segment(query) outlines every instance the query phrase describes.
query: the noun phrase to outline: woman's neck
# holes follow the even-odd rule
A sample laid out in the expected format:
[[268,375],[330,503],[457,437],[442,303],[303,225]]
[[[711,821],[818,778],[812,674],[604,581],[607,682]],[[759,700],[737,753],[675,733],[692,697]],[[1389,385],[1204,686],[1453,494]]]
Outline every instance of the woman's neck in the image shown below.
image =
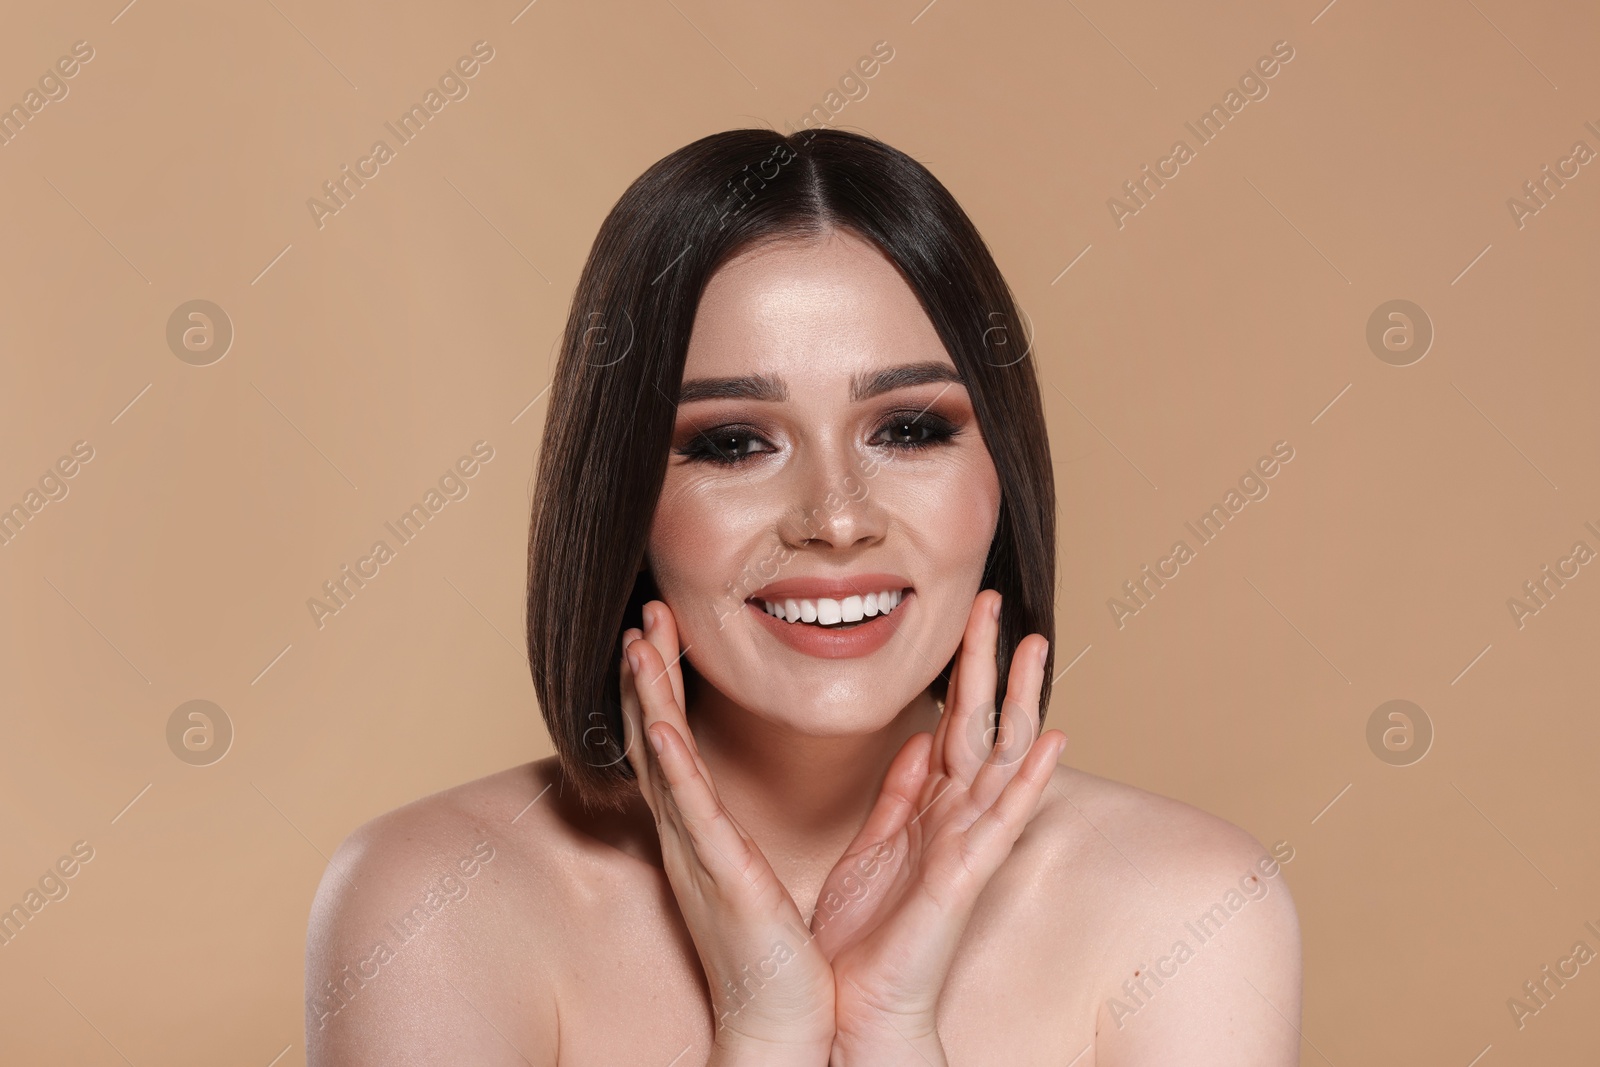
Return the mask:
[[930,691],[921,692],[884,730],[845,736],[813,736],[741,709],[706,685],[703,699],[691,699],[688,717],[701,755],[724,804],[761,849],[804,913],[809,915],[821,882],[860,830],[877,799],[890,762],[915,732],[935,730],[941,707]]

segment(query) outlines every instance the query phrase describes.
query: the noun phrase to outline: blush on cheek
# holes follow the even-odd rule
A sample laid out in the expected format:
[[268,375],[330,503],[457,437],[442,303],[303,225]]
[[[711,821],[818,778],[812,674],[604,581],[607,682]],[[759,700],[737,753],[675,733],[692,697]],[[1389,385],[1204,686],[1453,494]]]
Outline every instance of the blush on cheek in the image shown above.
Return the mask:
[[870,493],[882,502],[887,513],[926,543],[936,538],[947,563],[966,559],[976,552],[980,572],[997,527],[1001,498],[998,477],[986,448],[979,448],[955,462],[931,472],[885,466],[884,471],[870,486]]
[[[774,576],[759,577],[756,568],[770,552],[761,553],[756,546],[781,548],[768,527],[758,527],[751,516],[760,512],[730,495],[674,488],[668,479],[652,522],[646,560],[662,599],[680,616],[699,612],[718,626],[759,586]],[[783,560],[774,560],[763,567],[766,572],[776,572]],[[680,631],[686,622],[681,616],[678,620]],[[761,535],[762,529],[768,530],[764,541]]]

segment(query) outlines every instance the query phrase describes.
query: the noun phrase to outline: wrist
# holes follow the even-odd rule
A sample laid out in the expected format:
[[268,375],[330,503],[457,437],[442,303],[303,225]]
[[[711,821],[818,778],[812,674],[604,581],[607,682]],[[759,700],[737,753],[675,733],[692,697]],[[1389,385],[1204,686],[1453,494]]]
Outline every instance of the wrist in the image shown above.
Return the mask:
[[909,1021],[900,1020],[892,1027],[886,1024],[868,1029],[842,1029],[836,1034],[828,1062],[831,1067],[896,1067],[903,1064],[909,1067],[947,1067],[948,1062],[933,1019]]
[[831,1041],[779,1042],[744,1035],[723,1027],[714,1038],[706,1067],[827,1067],[832,1047]]

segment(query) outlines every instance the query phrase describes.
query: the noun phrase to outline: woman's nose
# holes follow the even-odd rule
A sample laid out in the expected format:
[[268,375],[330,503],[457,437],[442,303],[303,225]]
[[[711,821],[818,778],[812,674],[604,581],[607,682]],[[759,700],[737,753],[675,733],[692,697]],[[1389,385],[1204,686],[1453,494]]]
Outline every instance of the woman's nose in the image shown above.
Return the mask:
[[861,476],[853,449],[837,448],[824,453],[818,451],[797,460],[793,483],[795,498],[780,527],[779,534],[787,545],[797,548],[810,544],[846,548],[881,538],[884,524],[881,509],[872,494],[869,482]]

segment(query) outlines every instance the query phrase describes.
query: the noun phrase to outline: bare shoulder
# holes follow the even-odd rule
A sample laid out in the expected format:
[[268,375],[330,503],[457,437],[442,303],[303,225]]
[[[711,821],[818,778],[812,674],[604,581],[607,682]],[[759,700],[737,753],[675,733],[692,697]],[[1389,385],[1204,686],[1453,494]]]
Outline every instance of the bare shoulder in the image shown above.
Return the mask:
[[552,759],[507,770],[440,792],[375,817],[349,834],[331,858],[311,907],[306,956],[306,1017],[309,1065],[403,1064],[446,1062],[555,1064],[556,1041],[553,987],[549,970],[560,923],[547,921],[562,904],[561,852],[572,847],[549,803],[560,782]]
[[[1028,835],[1037,823],[1039,833],[1054,849],[1073,848],[1074,871],[1107,876],[1127,891],[1140,884],[1161,898],[1214,888],[1216,876],[1245,874],[1262,857],[1276,858],[1278,865],[1291,862],[1293,849],[1286,841],[1268,849],[1249,833],[1230,822],[1187,803],[1064,765],[1056,766]],[[1124,892],[1118,897],[1135,908],[1151,903],[1146,895]]]
[[1028,863],[1063,904],[1050,924],[1063,953],[1081,968],[1090,959],[1096,1016],[1096,1066],[1113,1067],[1171,1062],[1282,1065],[1298,1063],[1301,966],[1299,922],[1283,869],[1295,856],[1288,840],[1264,845],[1242,828],[1192,805],[1061,765],[1020,843],[1034,857]]

